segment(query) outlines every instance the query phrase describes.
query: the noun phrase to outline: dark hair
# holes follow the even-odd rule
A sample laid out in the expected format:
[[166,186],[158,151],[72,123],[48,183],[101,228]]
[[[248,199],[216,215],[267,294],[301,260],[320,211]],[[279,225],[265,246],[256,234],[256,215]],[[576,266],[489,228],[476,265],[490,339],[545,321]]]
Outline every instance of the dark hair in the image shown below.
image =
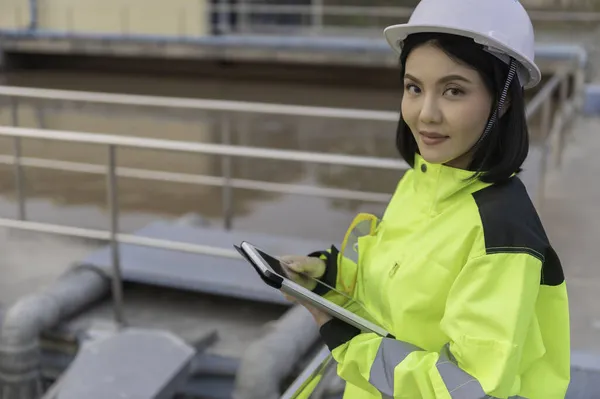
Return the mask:
[[[523,91],[515,75],[508,90],[507,101],[510,101],[507,111],[496,121],[488,134],[479,144],[474,152],[473,157],[468,169],[474,171],[474,177],[489,183],[497,183],[508,179],[514,173],[521,172],[521,166],[526,158],[529,150],[529,136],[525,114],[525,103]],[[429,33],[416,33],[408,36],[404,43],[403,50],[400,59],[402,73],[404,73],[407,57],[413,49],[420,45],[430,41],[437,46],[453,59],[477,70],[494,98],[488,119],[497,107],[501,92],[504,88],[509,69],[508,65],[484,50],[482,46],[476,43],[472,39],[451,34]],[[414,167],[414,157],[418,150],[417,144],[411,131],[401,114],[397,129],[396,145],[400,154],[408,164]]]

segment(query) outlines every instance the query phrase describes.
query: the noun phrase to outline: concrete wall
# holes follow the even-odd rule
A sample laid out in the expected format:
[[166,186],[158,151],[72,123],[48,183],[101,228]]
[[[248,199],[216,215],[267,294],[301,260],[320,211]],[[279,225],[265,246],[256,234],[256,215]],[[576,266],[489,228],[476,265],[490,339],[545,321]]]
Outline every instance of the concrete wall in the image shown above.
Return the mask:
[[[192,36],[205,35],[210,28],[206,4],[205,0],[44,0],[39,2],[38,11],[39,17],[38,28],[51,30],[62,31],[94,33],[126,33],[149,34],[176,36]],[[29,2],[25,0],[0,0],[0,28],[22,28],[27,26],[29,21]]]

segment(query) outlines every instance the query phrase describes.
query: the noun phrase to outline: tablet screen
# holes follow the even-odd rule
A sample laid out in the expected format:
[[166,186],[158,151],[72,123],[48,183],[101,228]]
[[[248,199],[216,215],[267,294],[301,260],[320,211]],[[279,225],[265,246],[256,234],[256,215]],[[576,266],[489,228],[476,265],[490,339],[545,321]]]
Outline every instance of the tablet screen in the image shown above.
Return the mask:
[[279,260],[267,254],[255,247],[254,248],[259,255],[264,259],[272,270],[277,274],[282,277],[283,277],[287,278],[287,274],[282,267]]

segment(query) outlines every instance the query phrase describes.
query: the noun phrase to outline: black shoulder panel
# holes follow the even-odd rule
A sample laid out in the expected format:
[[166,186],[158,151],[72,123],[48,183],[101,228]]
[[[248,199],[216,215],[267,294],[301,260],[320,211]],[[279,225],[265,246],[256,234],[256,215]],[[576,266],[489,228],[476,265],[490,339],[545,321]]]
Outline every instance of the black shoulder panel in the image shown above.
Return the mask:
[[560,285],[565,279],[560,261],[556,253],[550,244],[536,210],[532,203],[524,185],[519,178],[513,177],[506,183],[492,185],[473,194],[482,221],[487,254],[500,253],[527,253],[541,260],[543,264],[542,269],[541,284],[552,286]]

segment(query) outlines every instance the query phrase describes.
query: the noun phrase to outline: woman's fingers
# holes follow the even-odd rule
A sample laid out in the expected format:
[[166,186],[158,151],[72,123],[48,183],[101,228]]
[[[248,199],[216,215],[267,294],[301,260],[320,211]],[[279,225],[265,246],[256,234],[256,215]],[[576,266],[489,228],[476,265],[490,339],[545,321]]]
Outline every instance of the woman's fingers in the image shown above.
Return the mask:
[[285,269],[290,270],[299,274],[304,274],[313,277],[317,278],[321,277],[324,273],[325,269],[325,263],[321,259],[312,257],[288,255],[281,258],[281,263]]
[[295,298],[284,293],[283,296],[284,294],[285,299],[292,303],[297,304],[298,304],[298,300]]
[[316,283],[309,277],[302,275],[290,270],[286,270],[286,272],[288,276],[291,280],[304,287],[308,288],[314,286]]

